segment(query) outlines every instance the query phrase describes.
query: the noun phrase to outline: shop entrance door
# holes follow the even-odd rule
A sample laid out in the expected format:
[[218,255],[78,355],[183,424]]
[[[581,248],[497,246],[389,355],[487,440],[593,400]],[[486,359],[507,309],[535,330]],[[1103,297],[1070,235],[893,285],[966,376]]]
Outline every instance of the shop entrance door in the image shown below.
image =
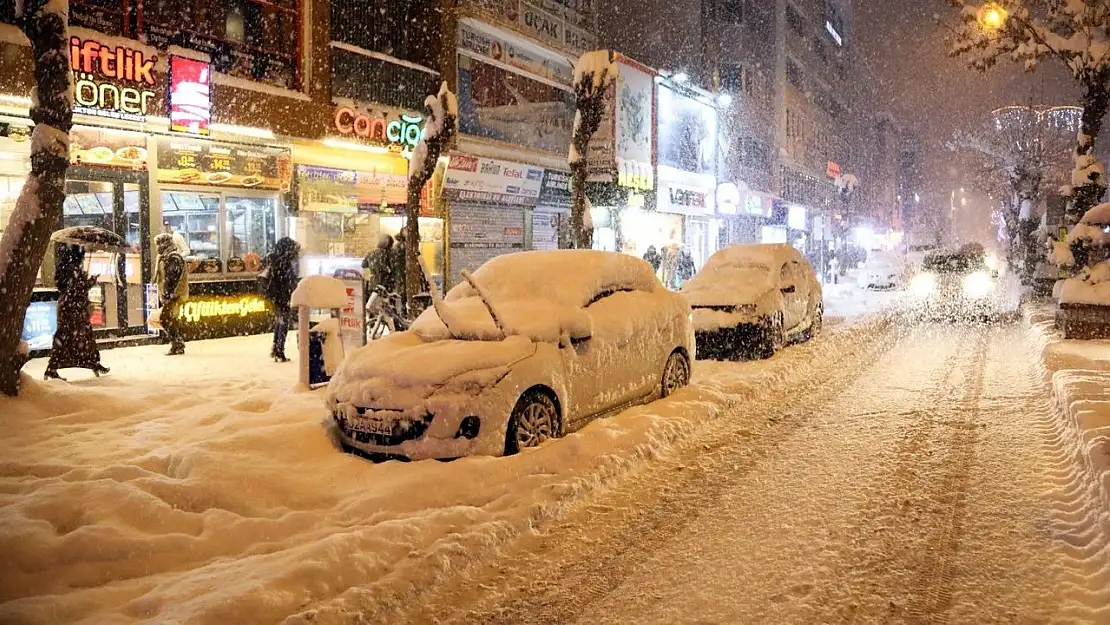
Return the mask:
[[124,256],[103,252],[86,252],[85,267],[90,276],[99,275],[97,283],[90,292],[90,318],[96,335],[100,337],[121,336],[146,333],[144,284],[151,282],[148,179],[146,173],[70,166],[65,186],[66,198],[64,203],[61,227],[84,225],[96,226],[115,232],[124,238],[135,251]]
[[686,230],[686,242],[698,270],[702,267],[707,259],[709,247],[709,224],[707,219],[687,217]]

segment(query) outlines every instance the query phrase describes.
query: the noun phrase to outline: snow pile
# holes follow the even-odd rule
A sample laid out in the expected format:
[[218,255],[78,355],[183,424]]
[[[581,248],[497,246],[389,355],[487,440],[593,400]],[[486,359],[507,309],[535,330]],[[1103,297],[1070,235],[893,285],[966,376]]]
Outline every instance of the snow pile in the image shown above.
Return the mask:
[[322,347],[325,373],[329,376],[334,375],[338,370],[344,358],[344,352],[340,334],[339,320],[333,317],[323,320],[311,328],[311,332],[324,335]]
[[583,53],[576,62],[573,69],[572,84],[577,85],[589,78],[595,90],[601,90],[617,76],[617,65],[611,60],[612,52],[608,50],[595,50]]
[[1105,166],[1093,156],[1089,154],[1077,156],[1075,164],[1075,168],[1072,173],[1072,186],[1077,187],[1092,184],[1105,185],[1107,180]]
[[1084,269],[1080,275],[1063,281],[1058,294],[1060,303],[1103,305],[1110,305],[1110,259]]
[[443,133],[448,119],[457,119],[458,113],[458,105],[456,95],[448,89],[446,82],[442,82],[436,96],[426,96],[425,106],[431,110],[420,139],[413,150],[408,171],[413,172],[421,171],[427,166],[427,143],[431,140],[437,139]]
[[344,308],[347,304],[347,295],[346,288],[341,280],[329,276],[313,275],[301,279],[292,294],[291,305],[295,307],[304,306],[311,308],[325,309]]
[[707,264],[696,276],[684,284],[681,291],[693,307],[706,306],[756,304],[763,297],[774,290],[778,275],[773,275],[771,268],[765,265],[734,265],[719,264],[711,266]]
[[[374,615],[415,599],[422,590],[542,521],[559,515],[566,505],[628,473],[741,403],[755,401],[775,385],[825,374],[821,367],[837,355],[878,350],[880,327],[868,324],[787,351],[766,362],[695,367],[695,384],[668,399],[597,421],[564,439],[510,458],[471,457],[450,463],[429,462],[373,464],[338,451],[319,394],[285,395],[288,367],[267,361],[268,336],[191,343],[186,357],[168,359],[157,346],[113,350],[104,354],[113,375],[69,384],[25,381],[25,395],[18,400],[0,399],[0,485],[6,493],[0,523],[0,548],[5,554],[4,582],[0,587],[0,622],[38,623],[83,622],[232,623],[380,622]],[[29,375],[41,375],[44,361],[29,364]]]

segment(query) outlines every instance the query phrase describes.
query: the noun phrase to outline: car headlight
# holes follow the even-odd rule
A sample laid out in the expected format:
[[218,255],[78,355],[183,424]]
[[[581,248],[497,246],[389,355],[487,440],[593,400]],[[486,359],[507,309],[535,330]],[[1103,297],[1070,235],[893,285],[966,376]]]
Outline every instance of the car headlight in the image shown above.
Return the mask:
[[918,274],[914,277],[910,284],[910,292],[915,295],[921,297],[927,296],[933,293],[936,287],[936,275],[926,272]]
[[975,272],[965,277],[963,281],[963,289],[965,294],[969,297],[977,299],[987,296],[993,291],[994,283],[990,275],[986,272]]

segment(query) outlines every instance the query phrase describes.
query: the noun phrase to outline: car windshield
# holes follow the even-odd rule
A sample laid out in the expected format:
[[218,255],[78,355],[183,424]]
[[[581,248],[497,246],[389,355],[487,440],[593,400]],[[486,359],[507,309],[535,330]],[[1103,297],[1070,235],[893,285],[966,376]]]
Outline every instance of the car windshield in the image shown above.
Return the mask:
[[977,253],[952,253],[950,254],[936,254],[926,257],[923,264],[924,270],[942,273],[966,273],[986,269],[985,255]]

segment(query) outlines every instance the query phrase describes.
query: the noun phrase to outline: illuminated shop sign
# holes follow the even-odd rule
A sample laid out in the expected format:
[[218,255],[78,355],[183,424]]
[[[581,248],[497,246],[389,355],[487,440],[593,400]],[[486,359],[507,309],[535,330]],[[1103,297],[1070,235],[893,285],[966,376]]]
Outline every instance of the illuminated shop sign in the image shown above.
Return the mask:
[[199,322],[215,318],[226,319],[267,313],[268,309],[266,300],[256,295],[247,295],[239,297],[213,297],[204,299],[188,301],[179,308],[178,318],[191,323]]
[[208,63],[178,56],[170,56],[170,127],[172,131],[208,136],[211,119],[211,71]]
[[373,114],[361,112],[349,107],[341,107],[336,110],[334,121],[335,128],[342,133],[384,143],[389,143],[402,149],[413,149],[422,135],[424,118],[420,115],[403,113],[396,119],[389,120],[384,114]]
[[70,65],[74,75],[74,112],[83,114],[139,122],[144,122],[150,110],[150,102],[156,95],[154,70],[157,59],[156,55],[148,57],[141,51],[122,46],[111,47],[90,39],[70,38]]

